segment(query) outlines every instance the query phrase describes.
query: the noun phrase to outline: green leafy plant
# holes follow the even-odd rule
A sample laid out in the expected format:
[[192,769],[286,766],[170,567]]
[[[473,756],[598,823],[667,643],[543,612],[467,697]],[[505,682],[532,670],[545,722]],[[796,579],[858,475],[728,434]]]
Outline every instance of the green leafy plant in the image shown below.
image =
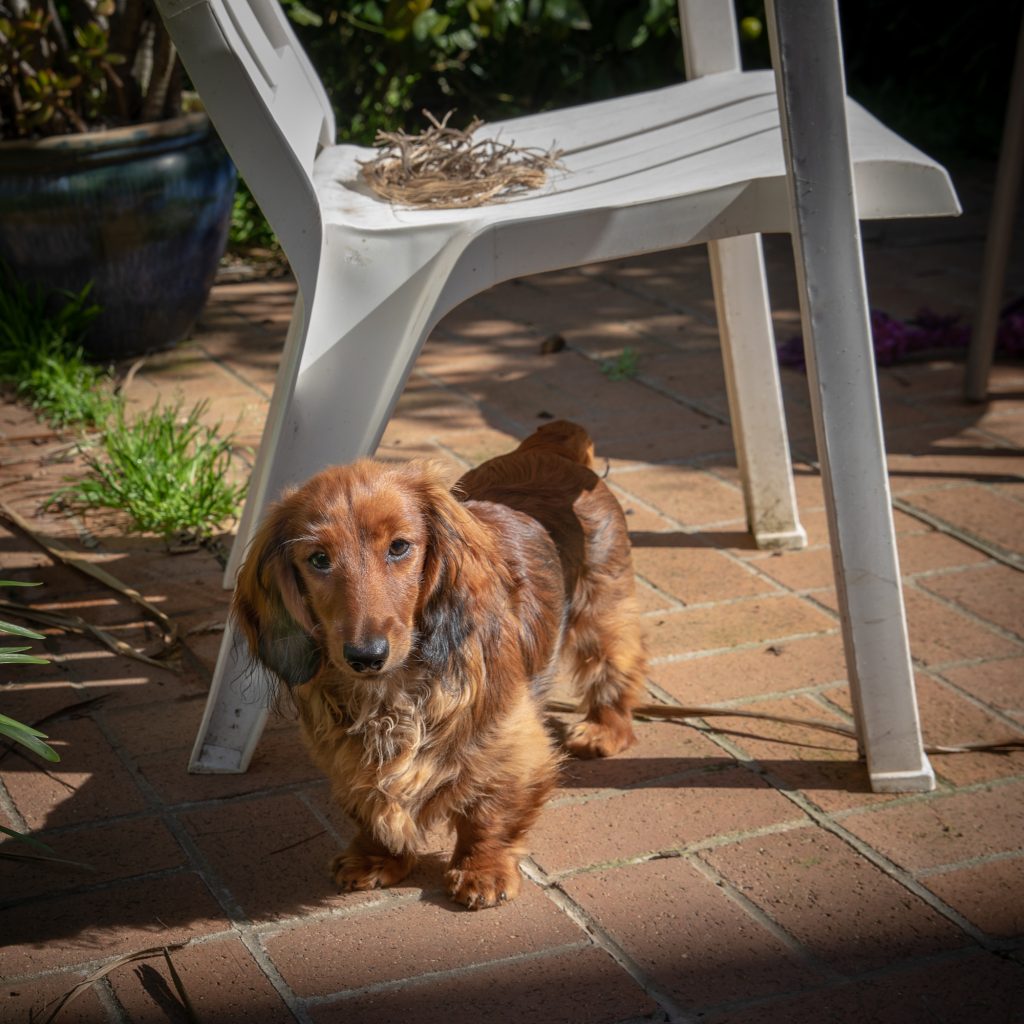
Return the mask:
[[[23,746],[48,762],[58,762],[60,758],[58,753],[45,742],[46,734],[32,727],[0,713],[0,735]],[[48,664],[48,659],[29,654],[30,646],[2,646],[0,650],[0,665]],[[34,640],[44,639],[42,634],[6,621],[0,621],[0,634]],[[28,836],[0,824],[0,832],[19,840],[28,842],[44,850],[49,848]],[[39,585],[34,583],[0,580],[0,587],[21,587]]]
[[100,310],[90,302],[88,286],[79,293],[48,294],[44,288],[20,283],[6,268],[0,268],[0,380],[14,384],[19,397],[35,408],[54,426],[99,426],[113,410],[117,400],[113,397],[108,371],[87,362],[80,344],[81,336]]
[[27,0],[0,0],[0,138],[27,139],[172,117],[182,111],[182,75],[174,51],[160,18],[145,0],[95,0],[69,4]]
[[601,365],[601,370],[610,380],[617,381],[630,380],[635,378],[639,372],[638,355],[631,347],[625,347],[617,357],[603,361]]
[[455,122],[468,123],[474,115],[486,120],[663,85],[681,77],[682,60],[675,0],[643,0],[628,5],[614,0],[307,0],[306,7],[322,22],[320,28],[302,30],[303,40],[339,110],[339,136],[344,140],[372,143],[377,130],[416,129],[420,110],[425,107],[439,115],[454,107],[459,111]]
[[162,407],[156,406],[129,422],[123,406],[118,407],[96,446],[82,449],[90,475],[58,491],[50,501],[83,510],[120,509],[128,513],[133,531],[155,532],[168,537],[183,533],[203,539],[227,519],[237,518],[247,485],[230,482],[229,473],[236,451],[232,434],[221,436],[219,423],[211,426],[201,422],[208,403],[200,402],[183,416],[181,404]]
[[234,250],[250,250],[258,248],[276,252],[279,246],[276,236],[263,216],[244,181],[239,181],[233,201],[229,238],[229,245]]

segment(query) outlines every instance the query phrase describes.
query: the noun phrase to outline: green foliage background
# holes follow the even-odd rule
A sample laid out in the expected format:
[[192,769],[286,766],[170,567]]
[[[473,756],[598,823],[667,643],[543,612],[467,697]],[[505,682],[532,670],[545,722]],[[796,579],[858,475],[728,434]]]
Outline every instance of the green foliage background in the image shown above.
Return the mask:
[[[683,74],[676,0],[283,0],[338,110],[339,141],[372,142],[377,129],[420,129],[423,106],[438,114],[457,107],[454,123],[466,123],[473,115],[491,119],[633,92],[681,80]],[[839,0],[850,92],[899,132],[942,159],[952,155],[993,156],[997,151],[1023,0],[977,0],[973,3],[894,4],[889,0]],[[745,67],[769,66],[767,37],[742,40]],[[738,0],[736,17],[763,17],[763,0]]]
[[294,19],[308,22],[299,32],[339,111],[339,140],[371,143],[377,130],[403,126],[413,131],[424,124],[419,112],[424,106],[439,115],[455,107],[454,124],[466,124],[474,115],[489,119],[641,90],[682,78],[676,0],[639,0],[629,3],[603,0],[304,0],[304,17],[295,2],[288,5]]

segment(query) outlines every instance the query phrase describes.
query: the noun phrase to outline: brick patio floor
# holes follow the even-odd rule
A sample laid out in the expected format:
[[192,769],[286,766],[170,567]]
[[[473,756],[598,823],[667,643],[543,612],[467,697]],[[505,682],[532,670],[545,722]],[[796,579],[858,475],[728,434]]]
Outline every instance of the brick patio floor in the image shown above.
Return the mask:
[[[53,458],[65,442],[9,401],[1,407],[3,498],[42,534],[62,540],[161,606],[186,636],[174,671],[110,654],[90,637],[50,631],[51,664],[5,676],[0,709],[26,722],[41,720],[64,759],[50,770],[3,751],[0,822],[36,831],[63,857],[94,868],[0,860],[0,1021],[21,1021],[119,955],[165,944],[201,1022],[639,1022],[1024,1022],[1024,751],[935,756],[940,787],[931,795],[872,796],[852,742],[783,723],[640,724],[638,746],[608,762],[571,764],[533,835],[522,898],[500,911],[462,912],[443,898],[440,842],[406,883],[390,891],[338,896],[324,865],[350,833],[286,719],[274,720],[245,776],[190,776],[184,771],[228,604],[216,551],[172,554],[156,539],[126,535],[117,519],[69,520],[37,508],[76,465]],[[507,283],[466,303],[443,322],[423,351],[380,448],[386,459],[433,455],[457,472],[511,446],[547,416],[567,416],[588,426],[630,519],[655,697],[851,722],[804,374],[783,371],[807,550],[777,554],[756,551],[744,530],[704,251],[694,249]],[[880,371],[902,568],[926,739],[945,744],[1024,734],[1024,365],[997,365],[988,404],[968,407],[959,398],[963,365],[936,358]],[[256,444],[294,296],[287,280],[219,285],[191,342],[148,361],[128,388],[132,401],[208,398],[215,414]],[[893,315],[969,311],[975,297],[986,205],[983,173],[960,180],[968,211],[960,221],[867,227],[867,255],[873,304]],[[0,531],[3,576],[43,581],[46,587],[5,596],[77,614],[141,648],[155,640],[154,627],[126,599],[49,557],[9,524]],[[163,959],[120,965],[60,1014],[67,1021],[188,1021]],[[779,338],[797,328],[787,242],[767,240]],[[629,345],[640,358],[635,380],[610,381],[600,364]],[[557,332],[566,347],[544,355],[541,343]]]

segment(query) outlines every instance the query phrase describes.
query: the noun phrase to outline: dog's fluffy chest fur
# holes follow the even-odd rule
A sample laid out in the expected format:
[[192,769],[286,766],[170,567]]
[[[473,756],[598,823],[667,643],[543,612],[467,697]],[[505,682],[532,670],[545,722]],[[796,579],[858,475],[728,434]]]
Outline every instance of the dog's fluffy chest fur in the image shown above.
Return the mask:
[[416,849],[424,832],[468,802],[473,784],[460,753],[466,744],[459,738],[466,725],[441,684],[421,676],[398,686],[381,681],[360,686],[358,694],[348,693],[316,684],[298,698],[303,735],[314,759],[335,783],[335,797],[350,814],[370,816],[378,839],[394,849]]

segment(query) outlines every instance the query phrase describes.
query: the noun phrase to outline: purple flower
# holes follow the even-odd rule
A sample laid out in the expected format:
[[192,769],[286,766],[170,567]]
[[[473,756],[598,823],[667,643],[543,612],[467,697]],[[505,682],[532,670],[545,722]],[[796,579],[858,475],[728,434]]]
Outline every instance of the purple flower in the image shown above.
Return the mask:
[[[962,323],[960,315],[941,315],[924,307],[912,319],[900,321],[881,311],[872,310],[870,316],[873,348],[877,365],[888,366],[901,362],[918,353],[944,349],[965,349],[970,341],[970,328]],[[1015,356],[1024,354],[1024,297],[1012,303],[1003,310],[997,334],[997,351]],[[795,335],[779,345],[777,351],[780,365],[798,368],[806,366],[802,336]]]

